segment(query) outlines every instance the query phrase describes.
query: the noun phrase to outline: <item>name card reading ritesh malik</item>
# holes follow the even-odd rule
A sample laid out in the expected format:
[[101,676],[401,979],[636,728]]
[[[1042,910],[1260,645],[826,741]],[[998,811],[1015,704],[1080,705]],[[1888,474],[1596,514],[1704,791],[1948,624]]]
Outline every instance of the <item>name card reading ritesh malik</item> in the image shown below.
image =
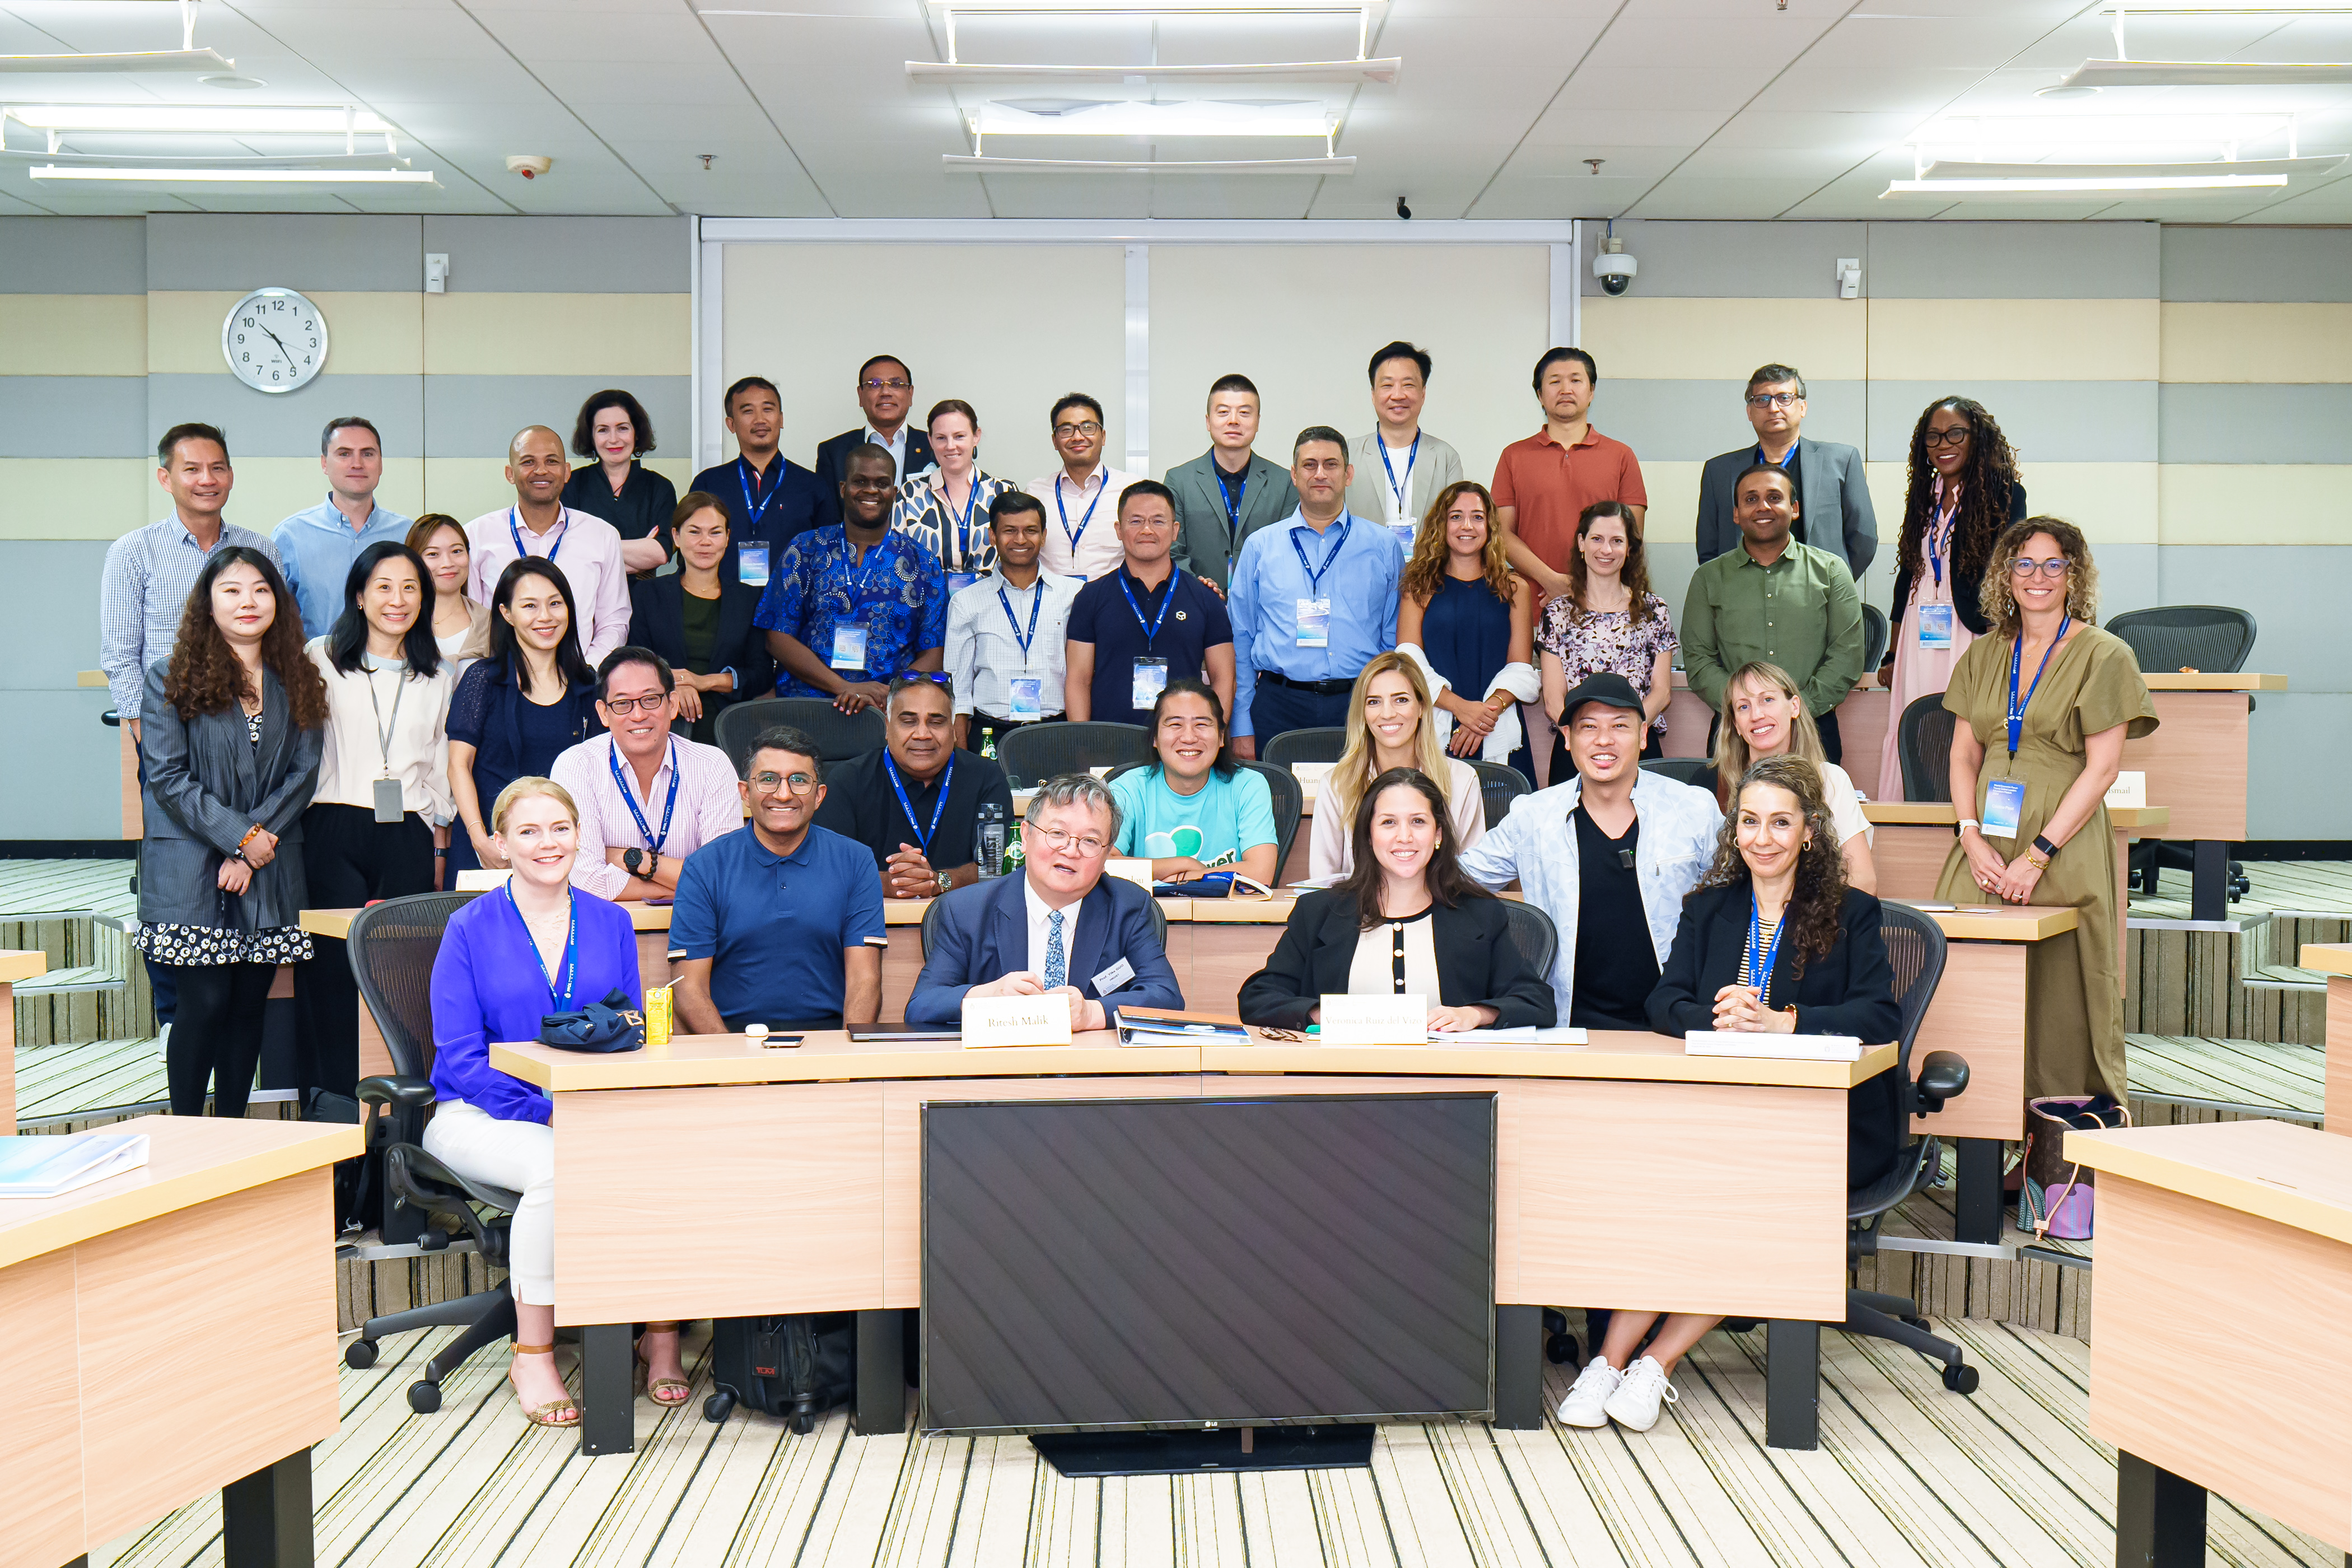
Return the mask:
[[964,1048],[1066,1046],[1072,1042],[1069,1002],[1066,994],[1033,996],[966,996],[961,1005],[961,1041]]

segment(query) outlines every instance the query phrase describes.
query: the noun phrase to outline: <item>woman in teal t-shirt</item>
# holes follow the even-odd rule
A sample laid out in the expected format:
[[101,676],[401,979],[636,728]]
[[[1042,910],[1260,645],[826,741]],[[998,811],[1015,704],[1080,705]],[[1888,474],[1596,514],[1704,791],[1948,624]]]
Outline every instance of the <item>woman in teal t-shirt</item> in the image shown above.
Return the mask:
[[1121,773],[1109,786],[1121,809],[1122,822],[1117,852],[1123,857],[1148,857],[1159,880],[1194,880],[1213,868],[1230,868],[1262,884],[1271,885],[1278,874],[1276,837],[1270,790],[1263,778],[1233,762],[1225,753],[1225,720],[1218,697],[1204,682],[1171,679],[1153,704],[1152,734],[1159,763]]

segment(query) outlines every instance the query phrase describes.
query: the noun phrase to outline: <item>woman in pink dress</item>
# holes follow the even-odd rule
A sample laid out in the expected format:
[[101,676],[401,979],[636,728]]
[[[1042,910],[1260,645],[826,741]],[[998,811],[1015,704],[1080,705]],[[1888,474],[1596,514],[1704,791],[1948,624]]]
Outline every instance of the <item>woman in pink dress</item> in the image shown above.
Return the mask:
[[1899,613],[1877,678],[1891,692],[1884,751],[1874,799],[1905,800],[1898,742],[1901,716],[1913,700],[1947,690],[1952,668],[1972,640],[1989,628],[1979,605],[1981,584],[1993,542],[2005,526],[2026,516],[2026,495],[2011,448],[1990,413],[1969,397],[1949,396],[1930,404],[1915,426],[1909,447],[1909,474],[1893,602]]

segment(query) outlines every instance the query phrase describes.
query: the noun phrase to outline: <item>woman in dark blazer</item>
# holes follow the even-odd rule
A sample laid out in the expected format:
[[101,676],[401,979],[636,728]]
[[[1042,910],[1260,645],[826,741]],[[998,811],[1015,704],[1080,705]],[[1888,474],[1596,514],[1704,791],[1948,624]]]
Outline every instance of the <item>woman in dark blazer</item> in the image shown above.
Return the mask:
[[660,653],[675,672],[680,718],[692,740],[713,744],[718,714],[737,701],[772,694],[776,670],[762,631],[752,624],[763,591],[719,572],[730,543],[729,515],[722,501],[709,493],[696,491],[679,500],[671,530],[679,560],[678,573],[632,581],[631,644]]
[[299,823],[319,775],[327,706],[323,681],[304,651],[302,624],[279,570],[258,550],[234,545],[213,553],[192,588],[172,654],[149,668],[141,713],[146,838],[141,853],[139,921],[131,941],[151,962],[173,966],[179,987],[178,1010],[165,1054],[173,1114],[201,1115],[209,1079],[217,1117],[243,1117],[260,1052],[264,1008],[278,963],[309,959],[311,945],[297,921],[306,899]]
[[[1720,834],[1714,865],[1686,898],[1675,943],[1646,1007],[1653,1027],[1670,1036],[1697,1031],[1851,1035],[1870,1045],[1895,1039],[1901,1024],[1889,961],[1881,937],[1879,900],[1849,888],[1819,773],[1811,761],[1784,753],[1757,762],[1743,777]],[[1566,1426],[1597,1427],[1610,1422],[1646,1432],[1675,1395],[1669,1378],[1680,1358],[1721,1320],[1706,1315],[1619,1310],[1611,1313],[1600,1349],[1563,1401],[1559,1416]],[[1848,1184],[1875,1180],[1895,1158],[1899,1100],[1893,1073],[1881,1073],[1850,1094]],[[1657,1333],[1644,1352],[1641,1344],[1654,1324]]]
[[1557,1007],[1549,980],[1529,963],[1509,934],[1507,906],[1459,870],[1446,800],[1430,778],[1414,769],[1398,768],[1382,773],[1367,790],[1355,816],[1352,870],[1346,882],[1300,897],[1266,965],[1245,982],[1239,995],[1239,1014],[1248,1025],[1295,1029],[1318,1020],[1321,997],[1328,994],[1419,994],[1432,998],[1427,1022],[1433,1031],[1554,1025]]

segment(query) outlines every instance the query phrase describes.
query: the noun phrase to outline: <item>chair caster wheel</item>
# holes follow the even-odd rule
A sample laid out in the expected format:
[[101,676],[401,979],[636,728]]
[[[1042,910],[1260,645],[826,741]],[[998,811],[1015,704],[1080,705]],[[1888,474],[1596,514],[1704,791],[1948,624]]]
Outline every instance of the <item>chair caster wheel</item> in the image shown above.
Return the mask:
[[722,1391],[713,1393],[706,1398],[703,1406],[703,1415],[708,1422],[715,1425],[723,1424],[731,1413],[736,1402],[734,1395]]
[[378,1348],[373,1342],[362,1339],[353,1342],[345,1348],[344,1356],[346,1365],[354,1370],[365,1370],[374,1365],[378,1358]]
[[1980,1379],[1979,1370],[1969,1365],[1957,1363],[1946,1366],[1942,1373],[1942,1383],[1947,1389],[1966,1395],[1971,1395],[1978,1390]]
[[794,1408],[787,1418],[789,1429],[795,1434],[807,1435],[813,1432],[815,1423],[815,1415],[806,1408]]
[[1559,1365],[1574,1364],[1579,1352],[1578,1342],[1574,1336],[1562,1332],[1555,1332],[1546,1336],[1545,1357],[1549,1363]]
[[1547,1308],[1541,1310],[1541,1324],[1546,1335],[1559,1335],[1568,1333],[1568,1322],[1565,1313],[1559,1310]]
[[441,1392],[436,1384],[421,1381],[411,1385],[407,1397],[411,1409],[417,1414],[430,1414],[439,1410],[442,1402]]

